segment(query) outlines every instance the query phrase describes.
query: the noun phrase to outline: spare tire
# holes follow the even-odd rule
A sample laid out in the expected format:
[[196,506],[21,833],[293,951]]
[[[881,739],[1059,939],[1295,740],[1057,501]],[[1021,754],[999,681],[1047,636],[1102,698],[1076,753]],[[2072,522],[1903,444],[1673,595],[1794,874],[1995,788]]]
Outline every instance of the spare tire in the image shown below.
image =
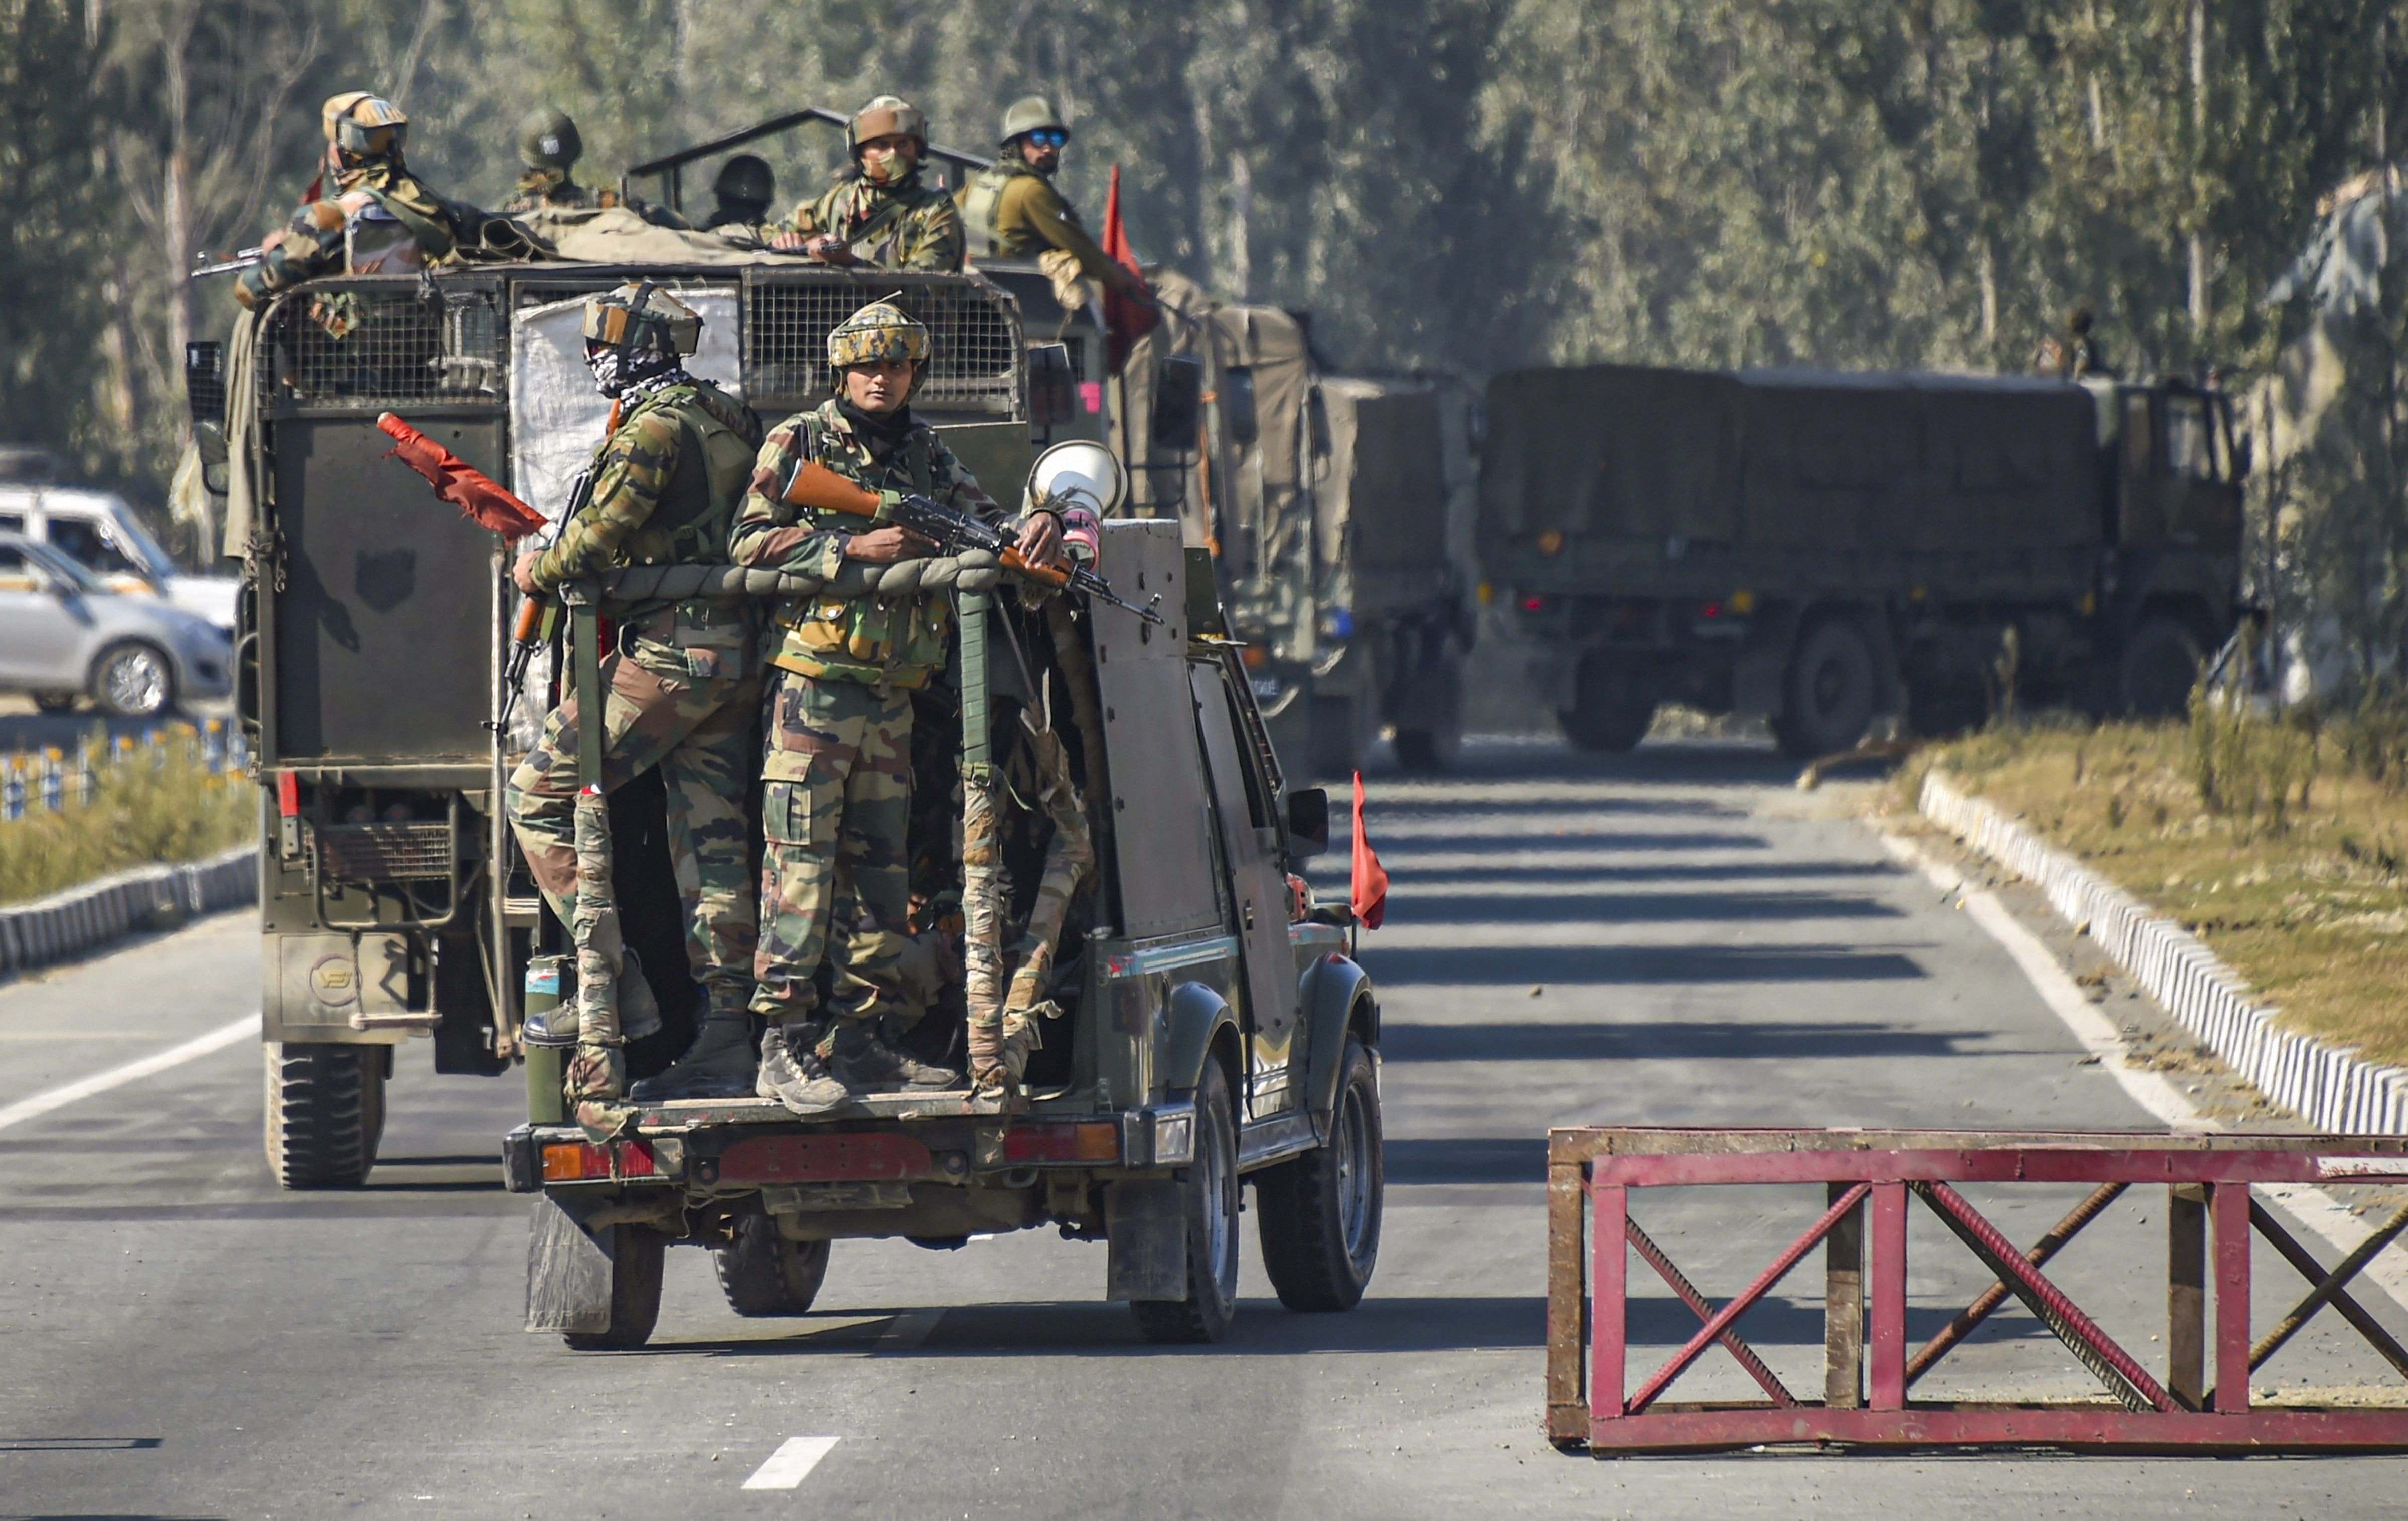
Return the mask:
[[1582,660],[1577,673],[1573,706],[1557,713],[1564,734],[1576,748],[1591,753],[1624,753],[1635,748],[1644,738],[1652,725],[1657,703],[1650,672],[1629,659],[1594,653]]

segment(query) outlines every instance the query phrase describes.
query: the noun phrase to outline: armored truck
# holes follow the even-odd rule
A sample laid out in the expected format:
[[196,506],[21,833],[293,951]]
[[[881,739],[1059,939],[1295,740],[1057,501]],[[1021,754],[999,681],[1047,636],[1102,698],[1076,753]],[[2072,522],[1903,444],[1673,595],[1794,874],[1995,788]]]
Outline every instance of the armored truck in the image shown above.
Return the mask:
[[[638,228],[689,262],[633,266],[566,262],[474,266],[415,278],[349,277],[312,282],[246,317],[226,352],[200,344],[186,359],[201,432],[224,449],[210,476],[226,496],[227,546],[246,566],[236,653],[238,710],[257,762],[265,828],[260,897],[267,1156],[285,1187],[356,1185],[375,1162],[386,1081],[400,1050],[424,1040],[438,1072],[500,1077],[523,1060],[523,969],[558,937],[497,805],[508,773],[533,739],[553,673],[547,659],[516,695],[501,683],[513,610],[501,540],[431,495],[424,481],[394,461],[377,416],[394,412],[548,514],[557,514],[602,432],[606,409],[582,365],[578,308],[585,295],[636,276],[659,280],[707,319],[695,372],[729,384],[770,421],[825,396],[824,335],[863,303],[898,290],[934,334],[938,352],[915,405],[982,480],[1017,485],[1029,463],[1022,323],[1011,296],[976,277],[845,272],[762,254],[704,262],[710,241]],[[611,799],[632,936],[665,1020],[632,1054],[638,1067],[668,1061],[690,1037],[700,991],[687,979],[656,777],[624,788]]]
[[[936,904],[956,890],[976,934],[969,877],[999,854],[1006,918],[1039,944],[1011,975],[1039,971],[1043,1016],[1021,1082],[1008,1100],[972,1090],[860,1096],[837,1111],[801,1118],[772,1099],[643,1101],[609,1129],[562,1105],[559,1050],[534,1015],[527,1121],[504,1142],[509,1186],[537,1194],[529,1252],[526,1327],[585,1348],[641,1345],[655,1328],[665,1249],[681,1242],[711,1250],[728,1304],[739,1315],[797,1315],[810,1309],[836,1240],[887,1237],[951,1250],[972,1236],[1053,1225],[1067,1238],[1108,1243],[1108,1297],[1130,1301],[1142,1334],[1168,1342],[1217,1341],[1234,1314],[1240,1184],[1254,1183],[1263,1258],[1281,1299],[1294,1310],[1344,1310],[1357,1301],[1377,1260],[1383,1176],[1378,1067],[1379,1012],[1342,905],[1316,909],[1293,867],[1327,844],[1327,798],[1320,790],[1285,791],[1280,762],[1213,599],[1211,564],[1168,522],[1105,523],[1099,561],[1121,593],[1164,608],[1159,627],[1117,608],[964,595],[956,660],[914,717],[913,901]],[[1035,928],[1066,824],[1034,803],[1010,810],[992,840],[966,800],[977,776],[1000,775],[1012,797],[1044,796],[1057,741],[1073,788],[1072,834],[1091,837],[1095,865],[1058,909],[1059,954]],[[930,967],[928,1011],[908,1039],[932,1059],[957,1060],[977,957],[961,922],[938,912],[915,928]]]
[[1707,372],[1600,365],[1505,372],[1491,381],[1480,487],[1479,550],[1484,576],[1537,649],[1533,676],[1574,745],[1610,753],[1636,745],[1664,701],[1765,719],[1787,753],[1818,756],[1852,747],[1885,713],[1929,733],[1976,723],[2009,700],[2142,715],[2181,712],[2202,658],[2224,642],[2240,614],[2241,486],[2248,466],[2225,395],[2184,382],[1773,370]]

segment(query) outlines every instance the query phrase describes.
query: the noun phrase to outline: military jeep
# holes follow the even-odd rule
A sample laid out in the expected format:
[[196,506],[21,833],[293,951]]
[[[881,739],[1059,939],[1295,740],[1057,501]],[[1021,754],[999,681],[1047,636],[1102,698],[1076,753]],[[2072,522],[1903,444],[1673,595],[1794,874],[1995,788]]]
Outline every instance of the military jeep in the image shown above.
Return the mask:
[[[1234,1313],[1240,1184],[1255,1184],[1263,1256],[1281,1300],[1294,1310],[1344,1310],[1357,1301],[1375,1266],[1383,1198],[1378,1008],[1343,907],[1315,909],[1291,868],[1327,844],[1327,800],[1317,789],[1287,793],[1236,645],[1225,638],[1205,553],[1184,551],[1174,521],[1106,523],[1099,565],[1124,596],[1161,607],[1160,627],[1107,604],[967,595],[951,675],[917,701],[911,839],[914,904],[941,905],[963,883],[961,763],[992,764],[1015,796],[1035,731],[1057,736],[1093,834],[1096,866],[1070,897],[1047,988],[1039,1043],[1010,1103],[958,1093],[867,1096],[835,1112],[800,1119],[773,1100],[738,1098],[647,1102],[615,1133],[573,1124],[559,1095],[557,1045],[546,1046],[539,997],[529,1000],[531,1117],[504,1142],[509,1187],[534,1194],[525,1326],[583,1348],[641,1345],[655,1328],[665,1249],[679,1242],[710,1249],[729,1305],[741,1315],[795,1315],[810,1309],[836,1240],[891,1236],[942,1249],[980,1235],[1054,1224],[1066,1237],[1109,1242],[1108,1296],[1130,1302],[1143,1334],[1167,1342],[1217,1341]],[[964,1041],[961,924],[937,911],[915,927],[938,968],[926,1012],[908,1038],[926,1058],[958,1063]],[[1007,810],[999,836],[1007,929],[1029,919],[1054,824],[1034,805]]]

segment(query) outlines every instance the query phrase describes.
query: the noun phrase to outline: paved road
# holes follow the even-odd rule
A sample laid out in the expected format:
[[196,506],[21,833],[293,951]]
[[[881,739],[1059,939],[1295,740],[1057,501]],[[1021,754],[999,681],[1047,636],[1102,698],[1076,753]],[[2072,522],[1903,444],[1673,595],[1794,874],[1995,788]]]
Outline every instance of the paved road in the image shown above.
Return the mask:
[[[1250,1251],[1240,1322],[1223,1347],[1172,1352],[1142,1345],[1101,1294],[1104,1250],[1030,1233],[936,1255],[901,1244],[839,1244],[818,1313],[796,1323],[739,1322],[723,1307],[701,1253],[674,1252],[658,1338],[642,1353],[579,1356],[518,1331],[525,1205],[498,1192],[494,1139],[515,1119],[511,1083],[428,1076],[423,1047],[409,1052],[393,1095],[384,1164],[357,1194],[280,1197],[259,1158],[260,1057],[248,1040],[0,1132],[0,1513],[116,1516],[2352,1516],[2397,1514],[2401,1462],[1756,1456],[1606,1463],[1556,1454],[1540,1440],[1544,1127],[1572,1122],[2146,1126],[1998,949],[1824,795],[1801,798],[1768,752],[1655,747],[1608,766],[1537,746],[1489,744],[1446,783],[1375,782],[1371,832],[1398,882],[1389,925],[1364,950],[1385,992],[1389,1185],[1386,1241],[1371,1298],[1352,1315],[1297,1318],[1279,1310]],[[256,951],[241,922],[216,921],[0,994],[0,1115],[28,1097],[222,1027],[251,1006]],[[1729,1296],[1814,1210],[1799,1196],[1649,1202],[1642,1218],[1709,1293]],[[2137,1197],[2061,1258],[2064,1279],[2127,1344],[2156,1350],[2163,1227]],[[2074,1393],[2084,1375],[2026,1320],[2003,1314],[1954,1376]],[[1816,1385],[1821,1305],[1809,1270],[1742,1323],[1783,1376]],[[1983,1281],[1943,1241],[1914,1236],[1915,1333],[1926,1333]],[[2265,1377],[2332,1385],[2376,1370],[2314,1331]],[[790,1491],[740,1487],[793,1437],[837,1439]],[[1695,1326],[1666,1295],[1633,1313],[1650,1363]],[[1679,1387],[1693,1398],[1746,1388],[1718,1352]],[[2052,1197],[2000,1217],[2031,1236],[2067,1202]]]

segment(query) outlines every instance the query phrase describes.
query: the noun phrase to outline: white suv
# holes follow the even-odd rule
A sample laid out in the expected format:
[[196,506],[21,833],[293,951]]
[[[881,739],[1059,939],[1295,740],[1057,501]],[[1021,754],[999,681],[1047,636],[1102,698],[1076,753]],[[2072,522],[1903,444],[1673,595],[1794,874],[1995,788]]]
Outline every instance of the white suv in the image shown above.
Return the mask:
[[167,552],[145,531],[126,502],[114,495],[88,490],[31,483],[0,485],[0,533],[17,533],[55,549],[94,572],[113,591],[157,595],[230,633],[234,630],[239,581],[234,577],[192,576],[179,571]]

